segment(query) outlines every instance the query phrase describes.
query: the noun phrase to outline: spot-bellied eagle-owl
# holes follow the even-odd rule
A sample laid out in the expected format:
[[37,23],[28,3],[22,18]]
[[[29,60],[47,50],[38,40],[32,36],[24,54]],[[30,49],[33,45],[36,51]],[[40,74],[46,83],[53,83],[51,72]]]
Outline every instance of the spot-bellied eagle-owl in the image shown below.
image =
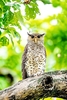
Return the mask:
[[39,75],[44,74],[45,70],[46,58],[46,51],[44,47],[44,42],[43,44],[44,40],[44,37],[43,39],[44,34],[35,34],[37,33],[32,34],[28,33],[28,41],[25,48],[23,55],[22,62],[22,69],[23,79],[30,77]]

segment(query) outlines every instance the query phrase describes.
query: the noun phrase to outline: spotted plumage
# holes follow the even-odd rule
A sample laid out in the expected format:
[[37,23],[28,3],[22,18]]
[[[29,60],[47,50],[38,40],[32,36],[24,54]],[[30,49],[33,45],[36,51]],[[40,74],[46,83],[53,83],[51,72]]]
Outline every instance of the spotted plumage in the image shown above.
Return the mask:
[[39,75],[44,74],[45,70],[46,58],[46,51],[43,44],[43,38],[44,34],[29,34],[28,32],[28,42],[26,46],[24,51],[22,65],[23,79],[34,76],[38,76]]

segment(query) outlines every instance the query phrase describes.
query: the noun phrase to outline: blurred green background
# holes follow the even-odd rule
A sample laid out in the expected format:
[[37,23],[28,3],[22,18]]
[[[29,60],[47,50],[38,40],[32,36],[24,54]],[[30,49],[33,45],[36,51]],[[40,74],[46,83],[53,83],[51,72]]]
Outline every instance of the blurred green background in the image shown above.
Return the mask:
[[[0,90],[4,89],[19,81],[20,80],[22,80],[21,65],[22,67],[22,57],[24,49],[26,43],[27,35],[27,31],[42,33],[46,32],[45,33],[44,41],[44,45],[46,48],[47,54],[46,71],[46,72],[60,70],[67,70],[67,0],[30,0],[32,1],[28,4],[25,4],[23,0],[0,0]],[[49,10],[49,13],[53,13],[51,14],[50,14],[46,17],[41,18],[36,16],[41,16],[44,14],[45,15]],[[62,100],[64,99],[54,98],[47,98],[43,100]],[[43,9],[42,6],[43,4],[46,8]],[[52,10],[50,8],[51,6],[54,10]],[[54,13],[51,12],[55,11],[54,12]],[[56,11],[57,8],[57,13]],[[41,4],[41,8],[40,6]],[[42,7],[42,11],[41,9]],[[41,14],[42,12],[42,15]]]

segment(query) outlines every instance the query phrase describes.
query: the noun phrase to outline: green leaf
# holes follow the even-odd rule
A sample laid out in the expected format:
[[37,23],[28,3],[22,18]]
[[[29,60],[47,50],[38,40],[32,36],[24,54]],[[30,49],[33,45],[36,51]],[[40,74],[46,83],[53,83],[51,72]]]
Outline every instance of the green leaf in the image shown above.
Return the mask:
[[21,2],[21,0],[13,0],[11,1]]
[[3,23],[3,19],[1,18],[0,18],[0,27],[1,29],[3,25],[2,21]]
[[0,36],[2,34],[1,30],[0,32]]
[[12,44],[14,47],[14,43],[12,35],[10,33],[8,34],[9,36]]
[[[12,43],[14,46],[13,38],[16,38],[17,41],[20,42],[21,38],[20,34],[17,32],[15,28],[11,27],[9,27],[9,30],[8,28],[7,32],[10,37]],[[12,35],[11,36],[11,34],[12,34]]]
[[40,0],[45,4],[51,4],[50,0]]
[[7,46],[9,44],[9,40],[6,36],[2,36],[4,37],[0,38],[0,46]]
[[30,4],[32,7],[34,11],[34,13],[37,13],[35,14],[40,13],[39,11],[38,4],[33,2],[30,3]]
[[33,19],[37,16],[35,15],[40,13],[39,10],[38,6],[36,2],[34,3],[35,2],[30,2],[30,4],[25,6],[25,18],[28,19]]
[[4,3],[11,2],[11,0],[3,0]]
[[9,23],[10,24],[9,22],[13,19],[14,14],[10,11],[8,11],[4,13],[3,22],[3,23],[6,27]]
[[19,4],[15,4],[12,6],[14,9],[15,10],[20,10],[20,5]]
[[9,11],[10,10],[10,6],[4,6],[3,8],[3,12],[6,12],[8,10]]
[[0,7],[0,17],[2,14],[2,9]]
[[16,12],[15,15],[19,21],[23,23],[23,17],[20,10]]
[[[10,86],[8,85],[8,81],[6,79],[4,75],[2,76],[0,76],[0,90],[5,88],[6,87]],[[5,81],[4,82],[4,80],[5,80]]]
[[0,7],[1,7],[5,6],[5,2],[4,4],[3,0],[0,0]]
[[14,35],[17,37],[19,37],[20,36],[18,32],[16,31],[14,31]]
[[60,0],[52,0],[52,4],[55,8],[56,7],[60,5]]

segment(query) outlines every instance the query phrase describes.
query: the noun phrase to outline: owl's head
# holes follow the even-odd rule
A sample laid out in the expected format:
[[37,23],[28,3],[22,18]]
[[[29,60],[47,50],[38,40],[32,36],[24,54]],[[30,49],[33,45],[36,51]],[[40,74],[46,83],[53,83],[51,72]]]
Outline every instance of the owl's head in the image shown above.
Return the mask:
[[28,41],[32,43],[38,44],[43,43],[44,40],[43,35],[44,37],[44,33],[42,34],[38,34],[34,33],[32,34],[28,33]]

